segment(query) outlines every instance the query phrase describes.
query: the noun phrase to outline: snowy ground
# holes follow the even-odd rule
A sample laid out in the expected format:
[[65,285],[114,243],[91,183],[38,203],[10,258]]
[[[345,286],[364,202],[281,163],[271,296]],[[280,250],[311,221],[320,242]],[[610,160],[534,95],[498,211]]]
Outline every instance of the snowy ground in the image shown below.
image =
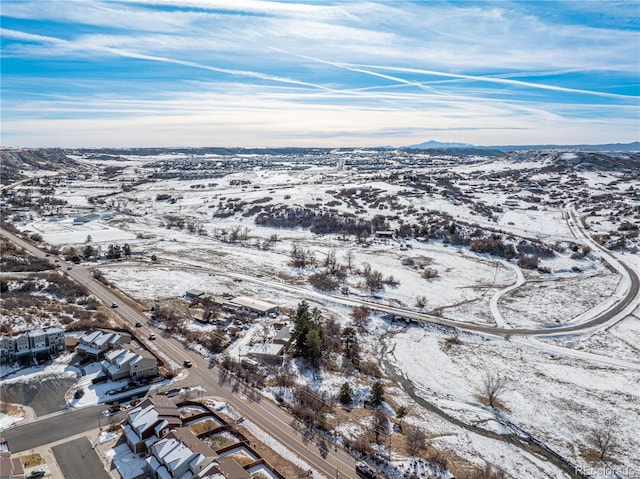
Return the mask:
[[38,381],[42,378],[48,378],[58,376],[75,377],[79,376],[79,370],[70,364],[73,355],[67,354],[62,354],[54,359],[52,362],[45,365],[26,368],[19,367],[16,365],[4,365],[0,366],[1,375],[3,378],[3,383],[8,384],[12,382],[21,382]]
[[0,430],[5,430],[24,420],[24,414],[14,415],[8,415],[0,412]]
[[126,443],[122,443],[106,451],[105,455],[107,459],[113,461],[122,479],[134,479],[143,475],[146,471],[147,464],[142,455],[132,452],[128,445]]
[[[439,310],[444,318],[490,325],[502,322],[511,327],[554,327],[605,301],[621,283],[620,277],[606,269],[595,252],[582,259],[571,259],[571,250],[541,261],[550,274],[524,272],[525,283],[502,295],[505,289],[520,282],[516,265],[434,241],[424,242],[376,242],[366,249],[333,236],[317,236],[301,229],[276,229],[255,226],[253,219],[237,213],[224,219],[212,214],[231,197],[249,203],[271,197],[270,202],[291,205],[325,204],[335,199],[331,192],[345,188],[379,188],[384,196],[397,193],[402,188],[379,180],[375,174],[315,167],[302,171],[274,171],[254,169],[211,180],[163,180],[136,186],[133,190],[108,197],[104,209],[117,211],[113,221],[98,220],[78,227],[69,219],[51,222],[38,217],[24,227],[55,244],[83,244],[90,234],[94,243],[127,243],[146,250],[146,265],[114,264],[103,267],[106,276],[134,299],[147,301],[182,297],[187,289],[199,288],[210,294],[248,295],[294,308],[303,296],[344,325],[348,322],[350,309],[316,298],[305,281],[314,269],[296,270],[287,265],[294,240],[310,248],[320,262],[332,248],[342,264],[349,250],[358,269],[366,263],[399,281],[399,287],[386,287],[376,301],[414,309],[418,296],[426,297],[425,311]],[[486,371],[497,371],[508,379],[508,390],[501,396],[502,410],[510,420],[570,460],[583,465],[588,433],[608,414],[620,418],[618,461],[640,470],[637,457],[639,416],[638,369],[623,369],[621,360],[637,360],[640,320],[637,312],[605,331],[528,343],[460,334],[461,344],[450,343],[440,330],[390,326],[377,317],[372,320],[369,333],[360,340],[372,359],[380,359],[381,340],[386,342],[385,357],[411,381],[422,398],[463,423],[495,433],[504,429],[478,397]],[[447,213],[459,220],[500,229],[504,235],[520,235],[549,242],[577,243],[560,207],[527,202],[531,192],[516,189],[495,191],[491,181],[475,179],[455,184],[475,200],[495,208],[493,219],[478,214],[466,203],[443,197],[440,193],[427,193],[419,197],[397,197],[400,205]],[[428,431],[433,445],[455,453],[481,467],[487,462],[499,465],[515,478],[563,477],[556,467],[514,445],[462,427],[419,408],[398,388],[393,399],[416,408],[407,421],[418,423]],[[542,162],[500,160],[479,164],[450,166],[447,171],[462,177],[530,169],[529,180],[563,182],[569,180],[553,173],[535,174]],[[56,192],[76,207],[86,207],[86,197],[117,192],[121,184],[105,187],[103,180],[75,182]],[[613,181],[623,191],[631,182],[613,173],[580,172],[577,176],[593,193],[607,193]],[[224,229],[228,231],[235,227],[248,228],[250,240],[245,245],[224,243],[214,238]],[[620,225],[609,218],[611,212],[602,210],[589,218],[595,222],[591,232],[608,233]],[[206,235],[166,227],[168,215],[180,216],[201,226]],[[126,167],[119,178],[136,178],[143,162],[161,158],[133,158],[111,165]],[[587,355],[545,351],[544,345],[562,346],[575,353],[595,353],[621,361],[608,364],[590,361]],[[327,373],[313,385],[334,395],[344,378]],[[352,296],[373,299],[362,287],[362,278],[353,272],[346,281]],[[402,263],[408,258],[438,270],[439,277],[429,280],[421,279],[419,270]],[[78,405],[99,401],[107,392],[86,385],[87,393]],[[356,403],[365,399],[370,383],[354,378]],[[276,234],[280,240],[268,251],[258,249],[253,243]],[[367,428],[367,424],[340,426],[340,432],[347,437]],[[230,351],[239,355],[251,336],[251,330]],[[363,202],[358,207],[370,217],[380,212]],[[354,212],[344,201],[334,206],[339,211]],[[157,201],[157,194],[171,194],[173,201]],[[505,207],[506,200],[517,197],[518,207]],[[251,186],[234,185],[231,180],[250,180]],[[158,266],[149,266],[150,254],[158,255]],[[566,202],[574,189],[562,189]],[[235,276],[244,276],[244,282],[233,281]],[[266,435],[263,440],[278,444]]]
[[[400,331],[390,340],[393,364],[402,370],[419,389],[425,399],[453,416],[470,423],[482,424],[485,428],[494,430],[498,427],[485,406],[479,402],[485,371],[495,371],[507,378],[508,386],[501,399],[507,416],[516,424],[566,457],[580,463],[580,447],[591,447],[585,442],[592,428],[597,427],[603,416],[614,415],[620,422],[618,438],[621,444],[621,453],[617,458],[624,464],[640,467],[640,463],[635,453],[640,447],[640,438],[636,433],[640,418],[640,412],[635,405],[640,401],[640,391],[637,387],[640,377],[640,371],[601,366],[587,361],[562,358],[522,346],[515,346],[504,340],[486,340],[470,335],[461,335],[462,344],[448,347],[442,334],[415,328]],[[489,457],[496,451],[480,449],[478,457]],[[454,435],[442,440],[445,444],[459,437]],[[634,332],[640,331],[640,323],[635,321]],[[428,430],[432,427],[427,419]]]

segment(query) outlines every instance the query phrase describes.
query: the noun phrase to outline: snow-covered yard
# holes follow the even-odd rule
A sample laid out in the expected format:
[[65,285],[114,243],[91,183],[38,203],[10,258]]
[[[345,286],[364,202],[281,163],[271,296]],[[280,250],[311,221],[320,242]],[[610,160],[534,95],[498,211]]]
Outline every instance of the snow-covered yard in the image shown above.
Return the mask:
[[[355,161],[352,169],[336,170],[332,163],[314,164],[311,159],[298,170],[245,169],[211,181],[167,179],[135,185],[129,192],[107,187],[100,181],[78,181],[56,192],[74,207],[88,207],[88,196],[109,195],[108,206],[116,212],[112,222],[102,219],[75,226],[71,217],[53,222],[37,215],[22,228],[41,233],[47,243],[75,246],[90,242],[103,245],[126,242],[145,251],[145,259],[99,265],[105,276],[126,294],[139,301],[177,300],[189,289],[201,289],[209,295],[249,295],[293,309],[304,298],[344,326],[350,323],[350,310],[313,290],[307,280],[333,251],[340,264],[353,263],[341,284],[351,297],[436,314],[446,319],[494,326],[551,328],[574,321],[591,308],[608,308],[607,298],[618,293],[626,280],[603,264],[601,252],[576,254],[583,239],[575,236],[563,207],[577,190],[562,184],[570,180],[552,172],[536,172],[547,160],[503,159],[425,169],[425,173],[451,180],[466,198],[457,198],[434,186],[404,195],[410,188],[400,180],[417,172],[410,168],[399,172],[396,184],[380,172],[359,171]],[[463,333],[454,338],[448,329],[391,323],[374,314],[359,339],[366,358],[381,362],[398,383],[387,383],[390,401],[412,408],[406,422],[424,427],[434,448],[449,451],[480,468],[490,462],[517,478],[563,477],[558,467],[526,449],[501,439],[507,428],[484,402],[482,388],[487,371],[503,376],[508,383],[497,407],[509,420],[578,466],[587,463],[590,433],[610,415],[618,420],[618,461],[638,471],[640,369],[624,366],[637,363],[640,323],[638,311],[606,330],[531,341],[519,338],[508,340]],[[317,235],[302,227],[284,228],[258,226],[248,207],[262,204],[312,209],[329,205],[334,211],[362,218],[382,215],[391,230],[405,224],[443,219],[490,231],[515,245],[523,238],[553,247],[552,256],[539,258],[543,271],[518,270],[516,259],[506,260],[432,238],[425,240],[399,238],[371,241],[365,246],[335,234]],[[593,195],[609,193],[615,181],[617,192],[634,185],[621,174],[580,171],[569,179]],[[591,225],[590,234],[606,235],[617,231],[621,223],[612,206],[598,205],[598,211],[590,211],[585,204],[577,207]],[[76,387],[84,388],[85,396],[70,403],[77,407],[104,401],[117,385],[91,385],[96,369],[90,366]],[[320,378],[299,374],[297,380],[335,397],[345,376],[322,370]],[[131,155],[124,161],[106,163],[124,167],[119,178],[137,178],[144,163],[172,158],[172,154],[146,158]],[[367,291],[360,273],[366,265],[399,283],[374,293]],[[304,244],[316,258],[317,265],[299,269],[290,266],[293,244]],[[394,456],[395,474],[435,474],[427,466]],[[371,379],[353,376],[354,406],[362,406],[368,395]],[[353,421],[335,426],[341,436],[353,439],[372,425]],[[140,460],[123,453],[120,472],[125,479],[141,472]],[[248,330],[227,351],[236,358],[247,352],[254,330]],[[486,175],[521,172],[525,185],[518,186],[518,178],[507,179],[508,188]],[[250,432],[276,449],[279,442],[247,421]],[[246,231],[248,239],[236,242],[222,241],[233,228]],[[45,373],[75,375],[77,370],[60,364]],[[22,370],[16,377],[37,381],[39,371]],[[616,253],[638,267],[637,252]],[[415,389],[413,398],[398,384],[402,380]],[[373,191],[381,204],[357,196]],[[170,224],[177,218],[191,223],[191,229]],[[437,271],[431,280],[421,276],[425,267]],[[206,331],[213,327],[193,323],[190,328]],[[295,462],[286,448],[276,451]],[[267,248],[262,247],[269,238],[278,238]],[[348,188],[354,198],[337,193]],[[429,411],[434,406],[450,418]],[[274,389],[264,394],[278,395],[284,391]],[[395,411],[387,404],[385,411],[392,417]]]

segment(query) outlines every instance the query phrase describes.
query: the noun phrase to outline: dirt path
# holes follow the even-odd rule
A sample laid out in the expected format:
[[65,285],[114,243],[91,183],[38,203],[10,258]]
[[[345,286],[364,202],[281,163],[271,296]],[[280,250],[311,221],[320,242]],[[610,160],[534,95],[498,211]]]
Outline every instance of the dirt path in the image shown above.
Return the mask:
[[[571,478],[582,479],[586,477],[582,474],[571,464],[559,456],[536,443],[534,438],[526,438],[513,434],[501,434],[481,428],[481,427],[469,424],[451,416],[444,411],[428,401],[417,392],[414,384],[388,360],[381,359],[381,365],[385,373],[396,383],[421,407],[437,415],[456,426],[491,439],[502,441],[515,445],[529,453],[543,458],[568,474]],[[387,354],[393,354],[387,350],[387,340],[394,335],[390,331],[380,338],[381,346],[381,353],[380,357],[385,358]]]

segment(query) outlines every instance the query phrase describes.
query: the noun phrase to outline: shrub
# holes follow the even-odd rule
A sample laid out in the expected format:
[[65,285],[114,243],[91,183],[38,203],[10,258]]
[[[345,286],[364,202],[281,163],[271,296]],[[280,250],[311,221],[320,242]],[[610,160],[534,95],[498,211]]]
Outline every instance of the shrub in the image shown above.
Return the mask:
[[321,291],[335,291],[339,286],[338,282],[334,279],[327,273],[319,272],[320,273],[315,273],[309,276],[308,280],[311,285],[315,288]]
[[539,260],[538,256],[533,255],[531,256],[524,256],[519,259],[517,263],[517,264],[520,268],[527,269],[537,269]]
[[402,259],[401,264],[405,266],[409,266],[411,267],[415,265],[415,261],[413,258],[409,257],[406,257]]
[[433,268],[425,268],[420,276],[425,279],[431,279],[436,278],[440,275],[439,274],[437,270]]
[[381,373],[380,369],[378,365],[375,361],[363,361],[359,363],[358,368],[362,374],[373,377],[377,378],[381,378]]

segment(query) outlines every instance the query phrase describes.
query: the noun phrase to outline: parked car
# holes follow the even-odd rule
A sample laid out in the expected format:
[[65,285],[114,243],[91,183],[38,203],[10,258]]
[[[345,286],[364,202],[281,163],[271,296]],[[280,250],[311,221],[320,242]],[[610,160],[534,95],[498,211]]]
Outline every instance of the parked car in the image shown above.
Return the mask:
[[72,270],[72,268],[73,267],[69,266],[68,265],[67,270]]
[[30,473],[28,477],[30,479],[38,478],[42,477],[47,473],[43,470],[41,469],[39,470],[35,470]]
[[154,340],[156,339],[156,335],[154,334],[152,334],[149,336],[149,340]]
[[359,462],[356,466],[356,473],[357,473],[359,477],[366,479],[375,479],[377,476],[376,472],[370,467],[365,463]]
[[188,368],[192,367],[192,365],[191,361],[187,360],[186,359],[183,363],[184,367]]

